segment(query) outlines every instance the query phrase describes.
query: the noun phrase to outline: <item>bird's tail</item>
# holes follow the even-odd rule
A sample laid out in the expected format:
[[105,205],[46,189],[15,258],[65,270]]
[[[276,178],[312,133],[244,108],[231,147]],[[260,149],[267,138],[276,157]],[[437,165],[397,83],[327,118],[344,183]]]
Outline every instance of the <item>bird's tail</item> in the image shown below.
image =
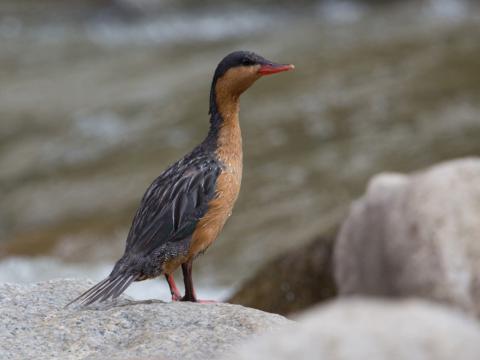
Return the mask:
[[139,274],[123,273],[112,274],[108,277],[97,284],[66,305],[66,307],[74,303],[78,303],[82,306],[87,306],[97,301],[102,302],[110,299],[114,299],[121,295],[133,281],[138,280]]

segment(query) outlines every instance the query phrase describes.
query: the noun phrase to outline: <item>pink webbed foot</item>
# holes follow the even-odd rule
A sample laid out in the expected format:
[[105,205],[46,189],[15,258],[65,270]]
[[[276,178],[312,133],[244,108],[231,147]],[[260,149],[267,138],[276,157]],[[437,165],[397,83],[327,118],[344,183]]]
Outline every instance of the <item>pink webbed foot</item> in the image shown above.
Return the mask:
[[171,301],[174,302],[181,301],[182,297],[181,298],[180,294],[172,294]]
[[212,300],[202,300],[198,299],[195,297],[185,295],[185,296],[180,299],[180,301],[184,301],[184,302],[188,301],[189,302],[194,302],[202,304],[212,304],[219,303],[218,301]]
[[205,304],[217,304],[221,302],[214,300],[213,300],[197,300],[198,303]]

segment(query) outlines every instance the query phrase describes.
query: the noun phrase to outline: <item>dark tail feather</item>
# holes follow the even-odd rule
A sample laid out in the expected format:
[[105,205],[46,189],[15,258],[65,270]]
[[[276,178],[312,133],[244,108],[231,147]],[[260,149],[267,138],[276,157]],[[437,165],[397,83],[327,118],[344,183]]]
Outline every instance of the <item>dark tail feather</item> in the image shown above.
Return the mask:
[[139,275],[135,275],[122,273],[122,274],[111,275],[94,286],[66,305],[66,307],[72,304],[77,302],[83,306],[87,306],[93,303],[98,301],[102,302],[110,299],[114,299],[121,295],[131,283],[137,279]]

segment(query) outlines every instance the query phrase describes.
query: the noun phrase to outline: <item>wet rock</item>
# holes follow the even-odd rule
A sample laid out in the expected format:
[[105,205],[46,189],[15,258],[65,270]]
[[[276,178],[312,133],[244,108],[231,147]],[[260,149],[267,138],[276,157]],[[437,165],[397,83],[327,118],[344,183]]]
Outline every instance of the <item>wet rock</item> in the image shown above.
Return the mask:
[[335,247],[335,275],[340,295],[362,294],[387,297],[418,296],[452,304],[480,316],[480,158],[473,157],[443,163],[423,171],[407,176],[395,174],[380,174],[369,183],[367,194],[351,206],[350,214],[341,229]]
[[331,237],[321,237],[310,243],[297,249],[292,250],[281,255],[264,266],[233,295],[229,302],[255,308],[273,313],[286,314],[301,310],[321,301],[332,298],[336,293],[336,288],[334,283],[331,258],[333,245],[333,236]]
[[152,359],[209,359],[222,354],[238,342],[256,334],[290,323],[291,322],[283,317],[235,305],[222,304],[164,303],[159,301],[141,302],[134,302],[124,297],[114,304],[99,306],[88,309],[80,309],[75,307],[64,309],[64,305],[93,283],[76,280],[55,280],[28,285],[8,284],[0,285],[0,354],[1,360],[14,359],[129,359],[147,358]]
[[390,301],[355,299],[337,301],[311,310],[301,316],[298,323],[270,334],[266,334],[243,345],[227,358],[231,360],[294,359],[298,360],[307,359],[348,360],[366,359],[373,360],[419,360],[424,359],[447,360],[476,360],[480,351],[480,326],[474,320],[451,309],[419,300],[399,301]]

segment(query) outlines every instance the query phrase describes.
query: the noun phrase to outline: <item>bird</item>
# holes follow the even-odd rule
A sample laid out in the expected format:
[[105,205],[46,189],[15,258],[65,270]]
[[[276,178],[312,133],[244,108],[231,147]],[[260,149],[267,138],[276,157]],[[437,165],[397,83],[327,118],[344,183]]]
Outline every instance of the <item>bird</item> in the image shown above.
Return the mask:
[[[251,51],[235,51],[224,57],[216,67],[211,85],[209,103],[210,127],[205,139],[189,153],[169,167],[155,179],[147,189],[134,216],[126,241],[124,254],[115,264],[109,276],[66,305],[77,303],[84,306],[117,298],[134,282],[164,276],[169,285],[172,301],[203,302],[197,299],[192,278],[192,264],[196,257],[204,252],[216,239],[230,216],[240,191],[243,163],[242,140],[239,118],[239,98],[253,83],[262,77],[294,69],[294,65],[274,63]],[[185,290],[183,297],[175,284],[173,274],[180,266],[182,270]]]

